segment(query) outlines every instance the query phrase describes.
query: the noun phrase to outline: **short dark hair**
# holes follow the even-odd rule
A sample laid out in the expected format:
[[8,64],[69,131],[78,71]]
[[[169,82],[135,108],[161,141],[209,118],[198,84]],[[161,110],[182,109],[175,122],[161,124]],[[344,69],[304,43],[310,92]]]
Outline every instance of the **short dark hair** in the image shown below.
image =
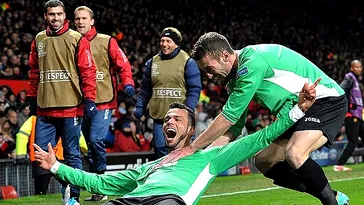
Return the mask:
[[188,119],[189,125],[193,126],[194,128],[195,126],[195,114],[193,110],[194,109],[192,109],[184,104],[180,102],[174,102],[169,105],[169,109],[177,108],[187,110],[188,114]]
[[50,8],[56,7],[60,6],[64,8],[63,9],[65,12],[65,7],[63,3],[64,2],[62,2],[58,0],[50,0],[46,2],[44,6],[44,13],[47,13],[47,9]]
[[208,32],[201,36],[198,40],[194,45],[190,55],[194,60],[200,60],[206,56],[207,54],[211,56],[211,57],[215,59],[219,59],[222,51],[226,50],[227,51],[231,54],[235,53],[234,52],[227,39],[222,35],[218,33],[214,32]]

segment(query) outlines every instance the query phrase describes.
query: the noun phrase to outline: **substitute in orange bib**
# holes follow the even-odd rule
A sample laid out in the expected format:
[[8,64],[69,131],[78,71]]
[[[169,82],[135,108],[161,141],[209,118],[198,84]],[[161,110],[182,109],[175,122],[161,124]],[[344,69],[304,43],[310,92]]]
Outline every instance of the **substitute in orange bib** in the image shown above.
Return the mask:
[[[93,58],[97,68],[96,79],[97,94],[96,97],[97,113],[94,117],[90,119],[86,117],[83,122],[82,129],[86,137],[90,149],[88,154],[90,171],[99,174],[103,174],[106,169],[106,150],[105,139],[109,129],[113,109],[117,108],[117,75],[119,76],[123,89],[130,97],[134,97],[134,82],[132,78],[131,66],[126,56],[119,47],[115,39],[108,35],[98,33],[94,25],[95,21],[93,11],[89,8],[85,6],[80,6],[75,9],[74,13],[75,17],[74,21],[77,31],[83,35],[90,43]],[[106,198],[106,197],[94,194],[92,197],[85,199],[91,201],[99,201]]]
[[[69,24],[66,18],[65,8],[62,2],[57,0],[51,0],[45,3],[44,10],[44,17],[48,25],[47,29],[38,33],[32,43],[29,61],[30,71],[29,84],[30,84],[28,96],[30,97],[30,105],[32,114],[37,113],[36,131],[35,142],[45,149],[50,141],[52,146],[56,147],[56,136],[62,136],[65,162],[73,168],[82,169],[82,163],[79,145],[80,132],[82,120],[84,113],[89,119],[96,115],[96,107],[95,103],[96,91],[96,68],[93,62],[89,41],[79,33],[69,28]],[[70,193],[70,197],[78,201],[80,191],[79,187],[71,186]],[[67,184],[64,183],[61,185],[66,188]]]

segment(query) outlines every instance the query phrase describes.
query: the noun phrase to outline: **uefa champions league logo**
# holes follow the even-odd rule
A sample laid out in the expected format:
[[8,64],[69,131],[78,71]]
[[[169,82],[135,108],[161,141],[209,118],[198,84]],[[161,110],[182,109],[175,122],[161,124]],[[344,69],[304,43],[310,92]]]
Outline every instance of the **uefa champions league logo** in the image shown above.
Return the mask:
[[38,57],[44,57],[46,54],[46,52],[44,52],[44,46],[43,42],[39,42],[37,47]]
[[152,71],[151,76],[157,76],[159,73],[157,69],[158,69],[158,68],[157,64],[153,63],[152,66]]

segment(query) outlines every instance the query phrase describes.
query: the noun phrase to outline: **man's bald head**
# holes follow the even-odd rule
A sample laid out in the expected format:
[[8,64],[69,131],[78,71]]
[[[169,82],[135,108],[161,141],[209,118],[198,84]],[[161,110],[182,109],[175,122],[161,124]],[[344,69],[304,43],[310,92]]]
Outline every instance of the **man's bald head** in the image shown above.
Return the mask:
[[360,64],[362,63],[358,60],[354,60],[350,62],[352,63],[350,65],[352,66],[356,64]]
[[358,60],[355,60],[351,61],[351,63],[350,70],[355,74],[359,76],[360,74],[361,76],[362,68],[362,63]]

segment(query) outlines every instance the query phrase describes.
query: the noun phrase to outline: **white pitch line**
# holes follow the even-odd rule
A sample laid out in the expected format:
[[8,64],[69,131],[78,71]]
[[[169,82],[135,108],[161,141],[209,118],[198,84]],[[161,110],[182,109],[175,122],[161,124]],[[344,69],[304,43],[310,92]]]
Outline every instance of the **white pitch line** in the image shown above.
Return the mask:
[[[223,193],[219,194],[205,195],[201,197],[203,198],[209,198],[223,196],[227,196],[241,194],[253,193],[257,192],[268,191],[278,189],[282,189],[282,187],[280,187],[276,186],[278,187],[273,187],[265,188],[261,189],[249,190],[235,192]],[[329,183],[334,182],[350,181],[353,180],[364,179],[364,175],[363,177],[358,177],[352,178],[340,179],[328,181],[331,182]]]

